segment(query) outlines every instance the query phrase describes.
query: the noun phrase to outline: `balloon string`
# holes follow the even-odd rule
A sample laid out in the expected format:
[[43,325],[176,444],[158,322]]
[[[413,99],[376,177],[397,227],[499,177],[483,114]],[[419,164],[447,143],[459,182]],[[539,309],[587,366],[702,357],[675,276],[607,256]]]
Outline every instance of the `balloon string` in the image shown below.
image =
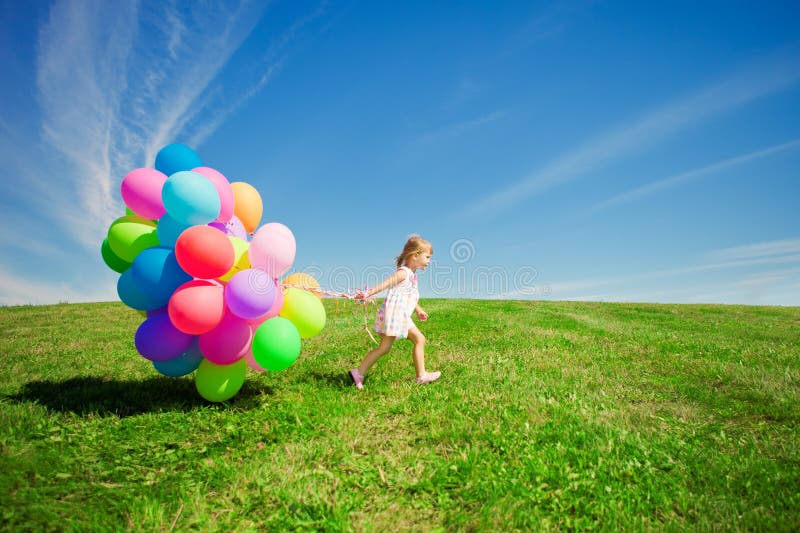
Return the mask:
[[318,286],[313,286],[301,284],[294,284],[280,283],[282,289],[291,288],[295,288],[307,291],[315,294],[319,294],[331,297],[336,298],[336,310],[338,313],[338,299],[341,298],[349,300],[362,305],[364,330],[365,330],[374,344],[379,344],[369,327],[369,323],[367,315],[367,304],[376,305],[372,297],[366,297],[367,286],[362,290],[352,291],[349,293],[325,290]]

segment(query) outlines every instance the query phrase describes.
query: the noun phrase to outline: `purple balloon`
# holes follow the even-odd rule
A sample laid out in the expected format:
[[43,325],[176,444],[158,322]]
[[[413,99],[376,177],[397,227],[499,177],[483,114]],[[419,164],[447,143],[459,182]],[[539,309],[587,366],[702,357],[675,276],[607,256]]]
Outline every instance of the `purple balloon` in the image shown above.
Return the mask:
[[237,237],[245,241],[249,241],[249,236],[243,224],[237,216],[233,215],[229,222],[225,223],[225,232],[230,236]]
[[227,235],[228,233],[227,228],[225,223],[224,223],[216,221],[210,223],[207,225],[221,231]]
[[192,344],[194,336],[179,331],[171,322],[168,314],[157,314],[146,319],[140,326],[135,335],[135,345],[137,350],[142,356],[151,361],[158,362],[174,359],[188,350]]
[[268,274],[262,270],[256,269],[246,269],[235,274],[225,287],[225,301],[228,308],[234,315],[247,319],[252,319],[263,315],[271,308],[274,301],[276,288],[274,280],[270,278]]

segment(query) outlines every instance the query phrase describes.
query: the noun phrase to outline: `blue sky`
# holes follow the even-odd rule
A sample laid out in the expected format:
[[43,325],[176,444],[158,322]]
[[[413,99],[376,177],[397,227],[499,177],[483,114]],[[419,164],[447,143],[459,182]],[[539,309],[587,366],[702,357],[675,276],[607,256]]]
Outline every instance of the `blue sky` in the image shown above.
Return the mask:
[[116,275],[103,264],[98,250],[110,222],[124,212],[118,187],[128,170],[151,165],[163,145],[179,141],[194,147],[207,165],[258,188],[266,204],[263,222],[280,221],[292,229],[299,245],[295,269],[313,273],[327,289],[344,290],[375,282],[387,272],[409,233],[420,233],[435,245],[434,264],[420,277],[424,296],[577,300],[800,305],[800,6],[795,2],[256,2],[6,2],[0,4],[0,55],[5,81],[0,87],[0,156],[5,176],[0,181],[0,305],[116,300]]

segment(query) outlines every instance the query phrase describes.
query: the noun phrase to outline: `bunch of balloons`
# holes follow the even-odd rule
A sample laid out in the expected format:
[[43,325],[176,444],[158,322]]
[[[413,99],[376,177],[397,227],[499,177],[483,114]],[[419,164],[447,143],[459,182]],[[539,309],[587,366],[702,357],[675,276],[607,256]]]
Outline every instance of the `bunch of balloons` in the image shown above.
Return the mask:
[[120,191],[128,213],[112,222],[101,250],[106,265],[121,274],[116,288],[122,303],[147,314],[135,335],[135,349],[163,375],[177,377],[196,371],[195,382],[200,396],[217,403],[235,396],[243,385],[248,366],[257,372],[284,370],[294,363],[301,351],[301,340],[318,335],[327,321],[317,281],[305,274],[293,274],[280,281],[293,264],[297,245],[290,229],[279,223],[269,223],[258,228],[264,210],[259,191],[244,181],[231,183],[221,172],[204,165],[194,150],[183,144],[171,144],[159,150],[153,168],[137,168],[123,178]]

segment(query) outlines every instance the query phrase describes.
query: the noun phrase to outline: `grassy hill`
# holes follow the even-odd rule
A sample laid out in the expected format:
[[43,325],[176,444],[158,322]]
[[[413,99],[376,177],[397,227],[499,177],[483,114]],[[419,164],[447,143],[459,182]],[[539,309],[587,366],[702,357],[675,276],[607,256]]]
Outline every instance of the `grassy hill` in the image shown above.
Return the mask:
[[350,303],[326,301],[329,321],[323,335],[305,342],[297,364],[282,373],[249,374],[243,390],[227,404],[208,404],[195,392],[192,378],[162,378],[135,350],[132,339],[142,316],[118,303],[0,308],[0,523],[4,529],[143,530],[549,530],[579,529],[800,530],[800,308],[446,300],[423,301],[431,319],[421,327],[428,338],[428,369],[443,371],[443,379],[426,387],[414,384],[409,342],[404,341],[376,365],[360,393],[351,386],[345,372],[357,364],[372,344]]

